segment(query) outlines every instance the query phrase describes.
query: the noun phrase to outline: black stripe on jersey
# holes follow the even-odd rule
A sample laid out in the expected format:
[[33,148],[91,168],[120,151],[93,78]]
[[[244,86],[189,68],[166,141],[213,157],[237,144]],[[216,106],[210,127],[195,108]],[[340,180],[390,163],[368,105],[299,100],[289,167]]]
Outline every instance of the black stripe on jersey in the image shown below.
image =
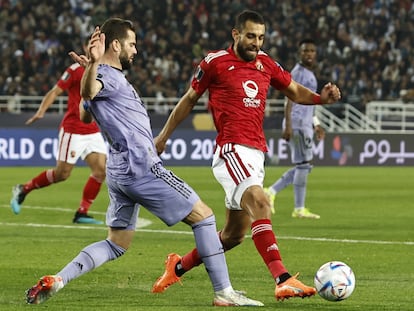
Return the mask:
[[189,198],[192,193],[192,189],[188,187],[186,183],[172,172],[167,170],[160,164],[155,164],[151,169],[152,172],[156,177],[161,179],[187,199]]

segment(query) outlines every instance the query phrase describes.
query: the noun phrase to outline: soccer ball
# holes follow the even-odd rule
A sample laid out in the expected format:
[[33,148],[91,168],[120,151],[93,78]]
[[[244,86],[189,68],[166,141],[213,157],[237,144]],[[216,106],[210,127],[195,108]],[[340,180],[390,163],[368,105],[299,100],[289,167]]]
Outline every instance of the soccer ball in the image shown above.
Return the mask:
[[349,297],[352,293],[355,287],[355,277],[353,272],[351,268],[346,264],[342,262],[338,261],[332,261],[326,263],[319,268],[314,278],[314,283],[318,293],[321,297],[329,301],[340,301],[345,299]]

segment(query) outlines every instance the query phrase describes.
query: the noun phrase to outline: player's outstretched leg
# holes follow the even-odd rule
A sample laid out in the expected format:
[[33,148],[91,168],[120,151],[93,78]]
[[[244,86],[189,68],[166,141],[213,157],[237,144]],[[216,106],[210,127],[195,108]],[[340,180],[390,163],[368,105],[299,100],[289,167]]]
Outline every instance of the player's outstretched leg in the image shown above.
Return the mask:
[[82,224],[96,224],[98,225],[103,224],[103,221],[97,220],[88,214],[84,214],[79,212],[80,211],[76,211],[76,212],[73,219],[73,223]]
[[316,219],[320,219],[320,215],[313,213],[308,209],[306,208],[295,208],[293,212],[292,213],[292,217],[295,218],[299,218]]
[[273,189],[270,188],[272,187],[265,187],[263,189],[265,193],[268,197],[270,202],[271,210],[272,214],[275,214],[275,201],[276,195]]
[[181,258],[178,254],[172,253],[167,256],[167,258],[165,261],[165,270],[162,276],[159,277],[154,284],[152,288],[152,292],[155,293],[161,293],[165,291],[168,287],[175,283],[180,282],[181,285],[181,282],[180,277],[177,276],[175,272],[175,268],[177,263],[181,260]]
[[231,289],[219,291],[220,292],[215,292],[215,296],[213,302],[213,306],[221,306],[225,307],[230,306],[265,306],[262,302],[248,298],[239,292],[231,288]]
[[58,291],[64,287],[63,281],[60,276],[51,275],[47,275],[40,278],[40,280],[32,287],[26,291],[26,298],[28,304],[39,304],[45,301],[52,296]]
[[312,296],[316,294],[316,289],[312,287],[307,286],[297,279],[299,273],[295,274],[297,275],[292,276],[288,279],[282,283],[277,285],[275,291],[275,298],[278,300],[282,300],[287,299],[293,297],[299,297],[303,298]]
[[21,209],[21,204],[24,201],[26,194],[23,189],[23,185],[22,184],[18,184],[14,186],[12,190],[12,197],[10,201],[10,205],[12,209],[12,210],[15,214],[19,214]]

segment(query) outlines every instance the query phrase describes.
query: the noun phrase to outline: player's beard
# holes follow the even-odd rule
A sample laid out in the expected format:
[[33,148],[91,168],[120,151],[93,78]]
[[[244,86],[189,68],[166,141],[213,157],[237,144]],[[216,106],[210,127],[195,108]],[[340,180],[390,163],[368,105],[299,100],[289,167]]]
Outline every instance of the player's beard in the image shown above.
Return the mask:
[[237,53],[244,61],[248,62],[252,61],[256,58],[257,52],[253,57],[252,55],[247,53],[247,48],[244,48],[241,44],[237,44],[236,47]]
[[127,70],[131,68],[132,62],[129,58],[127,54],[124,50],[122,50],[119,57],[120,62],[123,70]]

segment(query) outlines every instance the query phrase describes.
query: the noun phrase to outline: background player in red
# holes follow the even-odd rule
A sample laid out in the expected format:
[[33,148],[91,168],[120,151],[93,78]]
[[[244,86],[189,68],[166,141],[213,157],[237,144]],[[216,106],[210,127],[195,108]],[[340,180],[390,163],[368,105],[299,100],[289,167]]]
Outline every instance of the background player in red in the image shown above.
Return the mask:
[[[205,91],[209,91],[209,108],[212,114],[217,132],[215,152],[212,163],[213,174],[225,191],[226,215],[226,222],[219,235],[225,250],[229,250],[241,243],[250,227],[255,246],[276,282],[275,296],[278,301],[292,297],[303,297],[315,295],[316,291],[313,287],[306,286],[294,276],[290,275],[282,262],[275,235],[272,228],[270,205],[269,199],[263,190],[264,168],[265,153],[267,150],[263,126],[265,107],[268,88],[272,86],[294,101],[306,104],[328,104],[336,102],[340,97],[340,92],[336,85],[329,83],[324,86],[320,95],[293,80],[288,72],[261,50],[265,35],[265,23],[261,15],[253,11],[244,11],[237,18],[232,34],[234,43],[226,50],[221,50],[208,54],[200,64],[191,82],[191,86],[175,107],[161,132],[155,140],[158,152],[161,153],[165,148],[168,139],[176,127],[187,117],[198,100]],[[170,285],[180,280],[180,276],[201,262],[196,248],[181,258],[178,254],[170,254],[166,261],[166,270],[153,286],[153,292],[162,292]]]
[[[102,183],[105,179],[106,149],[106,145],[96,123],[95,122],[88,124],[81,122],[79,114],[79,104],[81,99],[80,92],[80,83],[84,70],[77,62],[68,67],[53,88],[46,93],[37,111],[31,118],[25,122],[29,125],[42,118],[48,109],[58,97],[66,91],[68,96],[67,106],[67,110],[60,124],[59,131],[59,147],[57,155],[57,162],[55,168],[43,171],[38,175],[24,184],[19,184],[13,187],[12,194],[12,198],[10,202],[12,210],[15,214],[19,214],[21,209],[21,205],[28,193],[36,189],[46,187],[52,184],[64,181],[69,178],[73,168],[80,156],[87,163],[91,170],[91,173],[83,189],[82,199],[73,219],[74,223],[103,224],[103,222],[95,219],[87,213],[89,209],[100,190]],[[86,51],[87,41],[82,48]]]

